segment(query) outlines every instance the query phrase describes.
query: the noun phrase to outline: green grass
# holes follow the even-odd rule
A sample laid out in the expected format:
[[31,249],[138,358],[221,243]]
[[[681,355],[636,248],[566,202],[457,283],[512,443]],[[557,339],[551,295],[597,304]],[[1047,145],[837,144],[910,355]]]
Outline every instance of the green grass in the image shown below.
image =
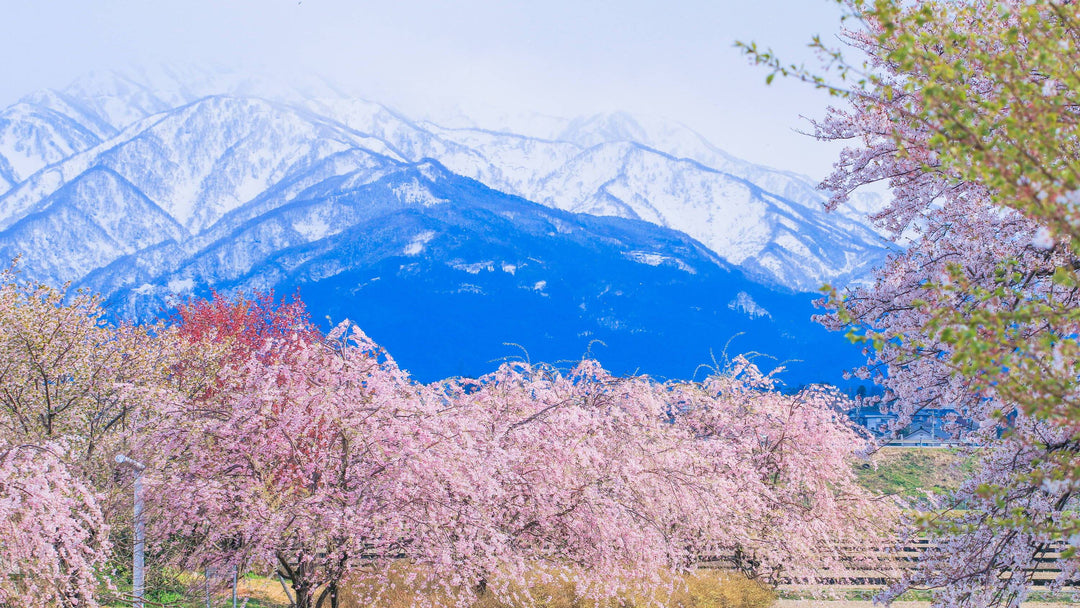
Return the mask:
[[860,485],[869,490],[883,494],[910,497],[920,497],[929,494],[947,494],[955,490],[971,471],[972,464],[967,457],[952,449],[933,448],[885,447],[875,455],[876,470],[872,464],[861,462],[856,464],[856,474]]
[[[156,588],[148,587],[146,594],[147,605],[171,608],[205,608],[205,590],[201,583],[201,577],[195,573],[183,573],[168,579],[169,588]],[[246,602],[247,608],[287,608],[288,604],[277,580],[251,573],[247,573],[240,578],[238,605]],[[102,605],[111,608],[130,608],[131,602],[119,599],[117,595],[126,596],[131,593],[131,581],[116,581],[116,594],[108,594]],[[212,605],[216,608],[231,607],[231,589],[215,589],[212,595]],[[111,601],[107,599],[109,595],[113,597]]]

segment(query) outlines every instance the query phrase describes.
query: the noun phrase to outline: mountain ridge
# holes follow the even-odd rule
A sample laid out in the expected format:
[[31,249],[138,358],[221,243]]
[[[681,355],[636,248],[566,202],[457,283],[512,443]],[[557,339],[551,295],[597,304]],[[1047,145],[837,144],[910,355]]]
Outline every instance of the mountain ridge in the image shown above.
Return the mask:
[[[16,104],[43,104],[30,116],[21,128],[39,138],[24,146],[0,145],[0,166],[17,151],[37,169],[28,175],[0,173],[0,256],[23,255],[23,271],[33,279],[97,291],[121,316],[151,319],[185,298],[219,290],[302,290],[320,312],[356,311],[381,339],[419,363],[419,373],[455,373],[420,345],[441,340],[434,350],[471,371],[517,333],[549,357],[573,357],[569,345],[603,335],[625,370],[633,369],[633,355],[669,375],[689,362],[678,349],[692,349],[699,364],[708,351],[747,328],[754,351],[775,349],[783,360],[823,349],[845,360],[853,349],[809,322],[811,296],[801,294],[827,281],[853,282],[889,249],[866,225],[821,211],[822,198],[802,177],[736,160],[685,126],[646,128],[627,115],[573,122],[548,139],[475,128],[449,128],[412,120],[376,102],[338,97],[265,99],[228,90],[206,95],[206,86],[166,86],[162,94],[125,77],[96,87],[90,80],[63,91],[31,94]],[[511,318],[501,330],[494,320],[515,306],[535,322]],[[823,375],[818,361],[795,374],[800,382]],[[753,179],[763,180],[797,198],[776,194]],[[447,335],[468,346],[458,354]],[[706,163],[722,163],[745,177]]]

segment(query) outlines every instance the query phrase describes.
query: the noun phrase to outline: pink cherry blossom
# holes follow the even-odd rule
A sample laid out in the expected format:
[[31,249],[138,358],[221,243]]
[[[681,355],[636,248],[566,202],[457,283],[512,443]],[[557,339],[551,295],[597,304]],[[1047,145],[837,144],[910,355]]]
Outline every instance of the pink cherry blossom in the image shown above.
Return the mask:
[[[1062,550],[1062,540],[1080,528],[1076,515],[1075,438],[1079,430],[1064,401],[1058,414],[1037,417],[1018,405],[1021,396],[1007,392],[1005,384],[986,380],[992,370],[963,368],[953,357],[953,345],[970,331],[989,331],[971,320],[1033,302],[1048,302],[1063,310],[1077,307],[1077,292],[1053,281],[1055,269],[1076,266],[1068,239],[1053,239],[1048,229],[1016,211],[1000,206],[986,188],[951,173],[937,161],[932,132],[917,121],[920,94],[902,86],[906,76],[877,39],[882,25],[867,17],[846,39],[868,57],[877,82],[849,96],[847,108],[833,109],[815,126],[818,138],[850,142],[822,186],[833,194],[829,206],[842,205],[855,190],[872,185],[886,185],[892,193],[887,205],[870,218],[903,246],[876,275],[873,285],[845,289],[828,302],[833,312],[820,318],[828,327],[868,335],[868,365],[856,375],[872,378],[887,389],[879,404],[900,416],[893,430],[904,428],[921,408],[951,408],[971,423],[970,428],[951,422],[947,428],[973,446],[967,453],[977,464],[972,476],[955,495],[936,505],[912,505],[925,511],[910,521],[905,539],[933,532],[934,547],[922,556],[920,567],[895,584],[881,599],[891,600],[910,587],[934,589],[935,605],[960,607],[1017,606],[1028,594],[1038,560],[1052,559],[1062,572],[1053,584],[1059,587],[1077,579],[1077,559]],[[1075,341],[1041,339],[1050,336],[1075,336],[1078,328],[1036,314],[1009,326],[1010,333],[1034,347],[1022,356],[1002,345],[1014,365],[1040,366],[1046,378],[1075,376]],[[976,98],[994,90],[996,83],[975,77],[967,93]],[[978,2],[976,13],[996,13],[1020,2]],[[956,22],[952,28],[999,27],[985,22]],[[942,321],[941,311],[955,312],[962,323]],[[1016,56],[1027,42],[1020,39]],[[986,340],[986,333],[971,336]]]
[[0,575],[0,604],[36,608],[59,606],[98,606],[99,575],[110,553],[109,532],[100,506],[101,496],[65,464],[58,455],[65,452],[59,444],[17,445],[0,442],[0,539],[0,563],[3,571]]

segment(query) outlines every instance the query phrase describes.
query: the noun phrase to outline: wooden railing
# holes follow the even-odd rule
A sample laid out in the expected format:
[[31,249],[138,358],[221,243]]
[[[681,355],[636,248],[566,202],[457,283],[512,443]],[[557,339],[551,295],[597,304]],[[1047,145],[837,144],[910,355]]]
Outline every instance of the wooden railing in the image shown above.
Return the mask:
[[[860,556],[859,562],[880,562],[882,569],[876,569],[866,564],[859,566],[853,564],[842,571],[831,574],[827,569],[822,571],[816,579],[816,584],[844,586],[884,586],[895,581],[896,574],[891,575],[886,573],[886,569],[896,573],[914,568],[922,553],[931,547],[931,542],[927,540],[912,541],[893,551],[880,553],[876,556]],[[1057,579],[1061,572],[1058,563],[1061,546],[1054,550],[1045,552],[1035,559],[1035,570],[1029,573],[1033,586],[1039,587],[1048,585]],[[710,557],[701,562],[701,566],[730,569],[735,569],[737,565],[736,556],[732,554]],[[1068,580],[1066,587],[1075,588],[1080,587],[1080,579]],[[780,584],[791,584],[797,582],[781,578]],[[1011,578],[1008,573],[1003,573],[999,578],[1006,579]]]

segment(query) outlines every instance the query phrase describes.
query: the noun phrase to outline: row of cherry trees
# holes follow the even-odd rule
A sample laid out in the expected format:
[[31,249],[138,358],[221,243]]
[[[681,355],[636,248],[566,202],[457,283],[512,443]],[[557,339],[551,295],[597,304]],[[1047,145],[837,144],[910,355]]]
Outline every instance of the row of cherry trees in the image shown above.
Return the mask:
[[410,558],[441,596],[467,602],[482,588],[506,596],[523,577],[571,577],[583,594],[607,598],[630,584],[657,591],[672,583],[665,572],[689,568],[708,556],[729,556],[751,576],[811,578],[827,567],[834,573],[851,566],[851,554],[883,543],[895,511],[854,485],[851,459],[865,444],[836,409],[842,400],[822,388],[784,396],[749,362],[737,358],[730,369],[699,383],[661,383],[645,377],[615,377],[588,359],[569,370],[513,362],[480,379],[454,379],[418,385],[357,328],[345,322],[325,336],[311,324],[300,302],[278,303],[267,297],[197,301],[182,308],[174,323],[141,328],[108,325],[95,299],[20,283],[8,272],[0,286],[0,534],[0,604],[29,606],[92,605],[112,588],[108,579],[109,539],[130,517],[129,480],[111,464],[116,453],[130,454],[144,462],[150,551],[182,568],[231,567],[275,571],[291,584],[297,606],[335,606],[345,576],[359,569],[386,572],[389,561]]

